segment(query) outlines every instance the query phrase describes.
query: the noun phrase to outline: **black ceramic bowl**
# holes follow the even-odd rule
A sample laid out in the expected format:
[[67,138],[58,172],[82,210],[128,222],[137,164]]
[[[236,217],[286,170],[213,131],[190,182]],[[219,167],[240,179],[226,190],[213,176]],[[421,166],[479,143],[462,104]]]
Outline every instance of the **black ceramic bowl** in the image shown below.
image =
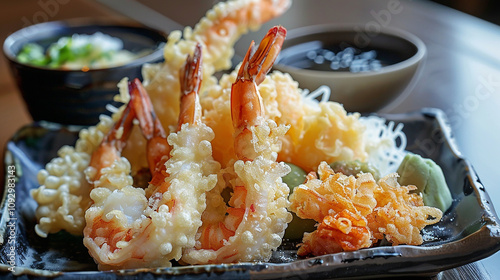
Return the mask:
[[[347,111],[372,112],[394,106],[405,97],[411,89],[411,82],[415,80],[426,53],[426,48],[423,42],[415,36],[403,30],[382,26],[378,32],[367,31],[355,25],[324,24],[326,25],[307,26],[289,31],[281,52],[274,66],[275,69],[288,73],[298,82],[300,87],[312,91],[323,85],[329,86],[331,90],[330,100],[336,101],[343,104]],[[378,69],[363,70],[346,67],[334,70],[332,68],[333,58],[323,54],[322,63],[318,66],[315,60],[307,56],[310,51],[332,50],[338,58],[340,53],[344,57],[347,48],[355,49],[358,56],[372,53],[376,54],[375,59],[353,59],[359,61],[364,60],[363,64],[376,60],[380,63]],[[337,59],[338,65],[347,59]],[[351,61],[346,64],[353,67],[355,62]]]
[[[146,27],[132,24],[126,25],[102,22],[93,20],[72,20],[41,23],[17,31],[9,36],[5,41],[3,47],[4,55],[8,59],[11,71],[14,77],[29,111],[34,121],[46,121],[63,124],[80,125],[92,125],[97,123],[100,114],[110,114],[106,109],[106,105],[113,102],[113,96],[118,93],[117,83],[124,77],[142,79],[141,70],[143,64],[161,62],[163,58],[163,46],[166,41],[166,34]],[[45,48],[56,41],[61,37],[76,34],[92,34],[100,32],[122,40],[124,49],[134,52],[147,50],[149,54],[138,58],[124,65],[115,67],[87,70],[89,71],[54,69],[20,63],[15,57],[26,43],[37,43]]]

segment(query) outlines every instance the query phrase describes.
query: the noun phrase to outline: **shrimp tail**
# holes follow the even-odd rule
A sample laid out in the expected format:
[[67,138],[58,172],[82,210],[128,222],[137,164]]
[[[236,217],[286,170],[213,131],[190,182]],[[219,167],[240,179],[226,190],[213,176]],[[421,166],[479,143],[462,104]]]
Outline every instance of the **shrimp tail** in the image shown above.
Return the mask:
[[201,107],[198,95],[202,80],[202,48],[201,44],[197,43],[192,57],[189,54],[184,65],[179,71],[181,91],[181,105],[178,126],[178,130],[180,130],[181,126],[186,123],[190,124],[194,124],[201,120]]
[[126,145],[126,140],[129,136],[131,132],[133,125],[133,121],[136,116],[135,113],[135,109],[130,106],[126,106],[123,112],[122,116],[119,121],[117,121],[112,129],[106,136],[103,140],[103,142],[112,143],[118,151],[123,151]]
[[170,146],[167,141],[166,133],[154,111],[152,103],[145,89],[139,79],[135,78],[133,81],[129,82],[129,93],[131,97],[130,102],[133,106],[135,110],[139,125],[144,136],[147,140],[147,158],[151,174],[155,174],[156,169],[166,161],[161,159],[170,152]]
[[122,152],[126,145],[127,140],[133,127],[133,121],[135,118],[135,108],[129,103],[125,108],[120,118],[103,138],[100,145],[92,152],[89,166],[94,168],[96,172],[90,176],[89,181],[93,182],[101,176],[101,170],[112,165],[114,161],[120,157]]
[[243,67],[240,68],[238,76],[253,80],[258,85],[263,81],[270,70],[279,54],[287,33],[286,29],[281,26],[275,26],[269,30],[257,49],[258,50],[254,50],[254,43],[253,40],[243,62]]

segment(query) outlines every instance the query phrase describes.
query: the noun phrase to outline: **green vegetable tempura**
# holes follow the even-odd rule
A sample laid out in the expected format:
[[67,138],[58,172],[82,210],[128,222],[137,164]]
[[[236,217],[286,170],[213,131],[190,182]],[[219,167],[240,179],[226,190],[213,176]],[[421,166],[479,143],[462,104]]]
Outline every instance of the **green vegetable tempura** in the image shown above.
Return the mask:
[[380,180],[380,175],[378,170],[372,165],[366,162],[362,162],[358,160],[351,161],[339,161],[331,163],[330,166],[334,172],[340,172],[348,176],[355,176],[361,173],[371,173],[376,181]]
[[[293,219],[289,224],[285,232],[284,238],[292,240],[301,239],[304,232],[311,232],[315,230],[316,221],[309,219],[302,219],[298,217],[295,213],[292,213]],[[295,165],[290,163],[285,163],[291,167],[291,172],[283,177],[283,182],[287,184],[290,189],[290,194],[292,193],[294,188],[305,182],[307,174],[303,169]]]

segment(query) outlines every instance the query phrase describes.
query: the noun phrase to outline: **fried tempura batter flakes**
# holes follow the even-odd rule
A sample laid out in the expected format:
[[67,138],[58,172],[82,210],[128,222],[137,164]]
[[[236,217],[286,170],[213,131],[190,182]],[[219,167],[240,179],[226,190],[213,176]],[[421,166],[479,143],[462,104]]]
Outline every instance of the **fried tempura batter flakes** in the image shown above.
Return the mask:
[[410,193],[416,186],[400,186],[397,182],[397,174],[391,174],[379,180],[378,185],[370,173],[360,173],[357,177],[344,175],[333,171],[326,162],[322,162],[318,168],[318,174],[312,172],[308,174],[306,183],[296,188],[290,197],[291,209],[300,217],[304,219],[313,219],[319,222],[317,230],[311,233],[305,233],[298,254],[302,256],[311,255],[320,255],[344,251],[351,251],[371,247],[384,237],[394,245],[404,244],[419,245],[424,243],[420,232],[425,226],[436,223],[441,219],[442,213],[439,209],[423,205],[423,200],[418,194]]
[[385,236],[386,239],[394,245],[404,244],[413,245],[419,245],[424,243],[420,232],[425,226],[437,223],[442,219],[442,211],[437,208],[424,206],[422,197],[417,194],[409,192],[417,188],[414,186],[400,186],[397,182],[397,174],[391,174],[379,180],[379,187],[374,195],[377,201],[377,206],[373,212],[367,216],[369,225],[377,239],[381,239]]

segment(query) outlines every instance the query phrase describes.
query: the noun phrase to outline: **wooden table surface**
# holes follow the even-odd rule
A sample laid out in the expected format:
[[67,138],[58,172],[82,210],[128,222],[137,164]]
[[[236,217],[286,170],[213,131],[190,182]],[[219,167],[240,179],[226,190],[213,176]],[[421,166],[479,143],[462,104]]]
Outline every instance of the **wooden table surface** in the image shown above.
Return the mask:
[[[500,149],[500,53],[500,27],[454,10],[426,1],[374,0],[370,1],[356,0],[345,1],[337,0],[295,0],[291,9],[282,18],[272,21],[259,31],[243,38],[236,44],[236,53],[244,54],[251,39],[260,38],[268,27],[275,24],[281,24],[290,30],[297,27],[325,23],[355,23],[362,27],[370,24],[377,23],[406,30],[420,37],[427,46],[428,54],[420,76],[407,97],[395,106],[383,111],[390,112],[409,112],[425,107],[441,108],[448,116],[459,148],[463,154],[474,166],[494,203],[495,209],[500,209],[500,186],[496,179]],[[123,21],[125,16],[97,2],[81,0],[61,1],[57,0],[43,1],[18,0],[2,3],[0,22],[0,38],[2,42],[8,34],[31,23],[78,17],[105,17]],[[31,119],[8,71],[4,57],[0,61],[0,117],[3,121],[0,134],[0,146],[5,146],[6,141],[23,125],[30,123]],[[183,25],[194,25],[212,5],[214,1],[183,0],[179,1],[139,0],[145,5]],[[435,279],[494,279],[500,275],[500,252],[478,262],[440,273]],[[377,17],[395,3],[399,5],[401,11],[383,19]],[[49,2],[53,4],[49,9],[39,4]],[[169,32],[172,26],[157,26]],[[120,5],[121,1],[111,0],[115,5]]]

